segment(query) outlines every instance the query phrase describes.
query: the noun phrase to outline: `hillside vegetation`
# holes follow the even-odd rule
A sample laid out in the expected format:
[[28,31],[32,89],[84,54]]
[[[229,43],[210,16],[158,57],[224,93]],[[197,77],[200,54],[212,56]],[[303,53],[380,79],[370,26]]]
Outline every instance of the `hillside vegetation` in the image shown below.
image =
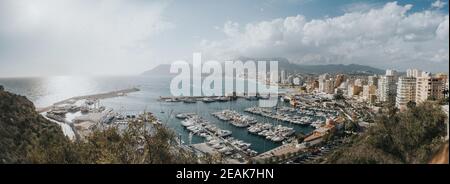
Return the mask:
[[354,137],[351,143],[333,153],[326,158],[326,163],[350,164],[382,164],[405,163],[428,163],[444,142],[443,138],[446,134],[446,126],[444,122],[446,117],[444,113],[438,105],[431,103],[425,103],[416,107],[412,107],[407,111],[399,113],[385,113],[376,118],[376,125],[368,129],[368,131],[361,136]]

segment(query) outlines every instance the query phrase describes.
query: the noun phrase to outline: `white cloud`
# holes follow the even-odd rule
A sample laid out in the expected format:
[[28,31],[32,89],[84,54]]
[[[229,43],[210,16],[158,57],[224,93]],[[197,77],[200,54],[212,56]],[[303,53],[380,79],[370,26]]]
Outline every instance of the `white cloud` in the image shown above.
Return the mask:
[[438,0],[434,2],[431,4],[431,7],[438,9],[440,9],[444,8],[447,3],[441,0]]
[[380,5],[379,3],[375,3],[361,2],[356,2],[354,3],[348,4],[343,6],[341,9],[345,12],[349,13],[352,12],[365,12],[370,10]]
[[445,19],[442,23],[440,23],[436,31],[436,34],[438,38],[445,42],[446,40],[448,44],[449,36],[449,16],[447,15]]
[[[148,40],[166,30],[173,28],[173,24],[164,20],[162,14],[166,6],[166,2],[158,1],[149,2],[137,1],[107,0],[93,1],[46,0],[35,1],[31,0],[25,1],[6,0],[0,3],[0,41],[9,46],[0,55],[0,62],[8,63],[12,66],[24,65],[28,67],[19,69],[15,68],[15,75],[39,75],[36,71],[48,74],[66,74],[83,72],[92,74],[115,73],[129,73],[133,71],[141,71],[143,66],[152,59],[153,53],[148,48],[151,44]],[[6,67],[9,64],[1,64]],[[101,68],[108,68],[107,71]]]
[[[205,54],[215,58],[228,59],[241,56],[258,57],[286,57],[292,61],[303,63],[314,63],[318,64],[329,63],[352,63],[367,64],[380,67],[396,67],[403,69],[413,66],[431,70],[441,69],[448,65],[448,15],[444,15],[436,11],[425,11],[410,13],[412,5],[399,5],[395,2],[386,4],[382,7],[363,12],[354,12],[335,17],[311,20],[307,20],[301,15],[248,24],[243,26],[233,23],[231,27],[228,21],[222,30],[226,33],[227,39],[215,41],[207,40],[202,41],[202,48]],[[434,65],[429,65],[428,61],[432,61]]]

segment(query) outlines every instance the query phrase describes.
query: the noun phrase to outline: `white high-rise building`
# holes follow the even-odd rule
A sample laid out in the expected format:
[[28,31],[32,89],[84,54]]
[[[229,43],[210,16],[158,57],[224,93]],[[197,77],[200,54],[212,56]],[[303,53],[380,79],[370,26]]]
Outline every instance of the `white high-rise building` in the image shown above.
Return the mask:
[[279,83],[284,84],[286,83],[286,75],[285,70],[281,70],[280,74]]
[[387,69],[385,75],[388,76],[397,76],[398,74],[396,70],[391,69]]
[[395,102],[395,99],[397,91],[397,72],[394,70],[387,70],[386,73],[386,75],[379,78],[378,83],[378,100],[381,102]]
[[328,74],[322,74],[324,75],[320,75],[319,78],[318,83],[319,81],[319,92],[323,93],[327,93],[326,90],[327,86],[326,81],[330,79],[328,78],[330,78]]
[[324,92],[328,94],[334,94],[335,90],[334,92],[334,82],[336,82],[332,79],[327,79],[329,80],[325,80]]
[[354,83],[355,86],[359,86],[362,87],[366,84],[364,80],[360,78],[359,78],[355,80]]
[[421,77],[422,73],[422,71],[417,69],[408,69],[407,72],[407,77],[414,77],[416,78]]
[[376,75],[372,76],[369,76],[368,79],[368,85],[378,86],[378,76]]
[[397,87],[396,102],[396,107],[402,110],[406,109],[409,102],[415,102],[416,94],[416,78],[414,77],[406,77],[404,76],[399,78]]

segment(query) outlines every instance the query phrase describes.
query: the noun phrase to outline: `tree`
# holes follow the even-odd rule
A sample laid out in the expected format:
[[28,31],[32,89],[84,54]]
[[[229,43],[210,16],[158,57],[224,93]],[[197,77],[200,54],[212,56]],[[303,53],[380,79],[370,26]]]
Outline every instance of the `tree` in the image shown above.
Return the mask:
[[356,132],[358,129],[358,123],[355,121],[346,121],[344,124],[344,130],[347,131]]
[[416,106],[416,102],[410,101],[407,103],[407,108],[411,109],[409,108],[415,108]]
[[333,94],[335,95],[333,96],[335,100],[344,100],[345,98],[342,93],[335,93],[337,94]]

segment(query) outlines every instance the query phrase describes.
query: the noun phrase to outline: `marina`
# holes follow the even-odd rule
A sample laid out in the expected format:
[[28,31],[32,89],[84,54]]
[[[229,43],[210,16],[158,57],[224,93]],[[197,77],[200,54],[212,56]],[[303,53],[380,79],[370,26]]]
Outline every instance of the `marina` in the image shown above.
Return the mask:
[[265,137],[265,138],[274,142],[281,142],[287,139],[293,135],[294,135],[295,131],[293,128],[286,127],[281,125],[273,126],[269,124],[267,124],[257,123],[247,129],[250,133],[261,136]]
[[246,115],[242,115],[235,111],[229,110],[223,110],[223,111],[212,113],[214,116],[223,121],[226,121],[230,123],[234,126],[240,128],[247,128],[247,131],[252,134],[264,137],[266,139],[275,142],[281,142],[287,139],[291,136],[294,135],[295,131],[293,128],[287,127],[280,125],[273,126],[272,124],[268,123],[258,123],[256,119]]
[[219,128],[218,128],[211,123],[197,115],[193,115],[183,120],[185,121],[181,121],[181,125],[187,129],[191,133],[194,135],[197,135],[202,137],[207,138],[211,136],[222,137],[226,137],[231,136],[232,132],[228,130],[223,130]]
[[310,125],[315,127],[320,125],[328,118],[332,118],[337,117],[338,111],[332,111],[314,107],[306,108],[307,107],[301,108],[281,107],[277,109],[256,107],[245,108],[245,112],[273,119],[279,121],[300,125]]
[[253,118],[249,116],[239,114],[238,112],[230,110],[222,110],[224,111],[212,113],[212,115],[223,121],[227,121],[231,123],[232,125],[240,128],[244,128],[256,123],[257,123],[256,119]]
[[[160,99],[162,94],[168,94],[167,84],[172,79],[161,77],[154,78],[144,77],[131,77],[127,78],[92,78],[88,81],[97,84],[94,89],[82,85],[72,87],[83,89],[88,88],[80,94],[89,94],[89,90],[95,92],[91,95],[76,95],[76,93],[70,93],[66,95],[55,94],[50,98],[32,98],[33,101],[40,101],[40,112],[45,115],[49,112],[49,117],[53,116],[52,121],[57,122],[64,129],[64,134],[75,139],[82,138],[101,124],[107,127],[111,126],[126,127],[129,121],[142,119],[141,114],[153,112],[152,116],[160,123],[172,129],[183,144],[190,147],[195,145],[204,144],[204,147],[211,147],[206,144],[208,140],[206,134],[194,134],[180,123],[195,115],[200,116],[218,129],[231,131],[231,135],[217,139],[223,141],[230,138],[247,143],[248,147],[256,153],[263,153],[278,147],[285,141],[291,140],[293,136],[280,142],[275,142],[268,139],[264,136],[250,133],[247,129],[257,124],[251,124],[240,127],[235,126],[229,122],[220,120],[212,114],[227,109],[234,111],[242,116],[247,116],[253,118],[259,123],[268,123],[274,126],[280,125],[292,128],[299,133],[306,134],[313,131],[312,127],[303,126],[277,121],[261,116],[254,116],[243,111],[247,108],[257,106],[259,102],[256,97],[239,97],[230,101],[231,97],[213,97],[203,96],[198,98],[190,97],[196,99],[196,103],[184,103],[181,98],[170,97],[165,100]],[[244,158],[248,156],[250,152],[235,151]],[[139,86],[139,90],[131,90],[130,86]],[[229,132],[222,132],[217,135],[225,135]],[[64,86],[64,84],[55,84],[52,86]],[[233,154],[227,157],[241,157]],[[230,144],[226,144],[231,148],[236,149]],[[59,79],[54,82],[64,82]],[[130,89],[128,90],[114,90],[116,89]]]
[[[255,156],[258,153],[250,148],[251,144],[235,138],[231,137],[232,133],[231,131],[218,128],[206,120],[199,116],[195,114],[191,113],[184,113],[190,115],[186,119],[181,122],[182,126],[186,128],[192,135],[197,135],[206,139],[206,145],[203,145],[201,151],[207,153],[211,153],[215,151],[225,156],[229,156],[233,155],[233,158],[239,158]],[[210,148],[205,148],[205,146],[208,147]],[[240,156],[236,156],[240,154]]]

